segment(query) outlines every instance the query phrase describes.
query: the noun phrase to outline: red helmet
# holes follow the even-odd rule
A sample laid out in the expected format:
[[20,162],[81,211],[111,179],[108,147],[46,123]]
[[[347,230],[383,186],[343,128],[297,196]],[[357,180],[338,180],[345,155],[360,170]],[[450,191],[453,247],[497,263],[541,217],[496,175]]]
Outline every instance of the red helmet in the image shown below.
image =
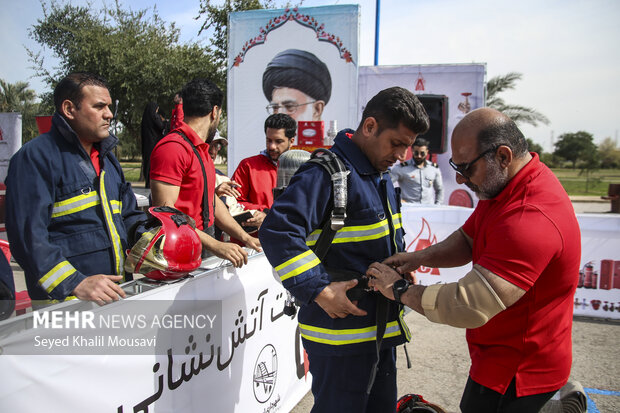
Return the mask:
[[202,244],[198,235],[195,230],[195,223],[193,219],[175,208],[165,206],[163,207],[152,207],[148,209],[151,215],[144,226],[146,230],[127,255],[124,267],[126,272],[139,273],[156,280],[172,280],[180,278],[199,267],[201,263]]

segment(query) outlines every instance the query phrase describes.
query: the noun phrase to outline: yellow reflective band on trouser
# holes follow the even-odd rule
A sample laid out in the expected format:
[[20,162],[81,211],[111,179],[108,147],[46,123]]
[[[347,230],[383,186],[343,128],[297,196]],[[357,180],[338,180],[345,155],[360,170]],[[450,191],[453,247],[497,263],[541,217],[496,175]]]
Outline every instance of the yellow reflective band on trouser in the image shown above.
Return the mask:
[[71,275],[77,271],[68,261],[62,261],[55,266],[49,271],[38,281],[42,288],[43,288],[49,293],[64,280]]
[[91,191],[91,192],[77,196],[61,201],[54,203],[52,211],[52,218],[55,218],[75,213],[95,206],[100,204],[100,198],[96,191]]
[[111,210],[112,208],[112,213],[119,214],[121,213],[122,209],[122,201],[110,200]]
[[[334,330],[302,324],[300,323],[301,336],[306,339],[315,342],[331,345],[344,345],[372,341],[376,341],[376,333],[377,327],[373,326],[365,328],[355,329],[350,329]],[[387,323],[385,332],[383,338],[395,337],[401,334],[398,320]]]
[[119,275],[124,275],[123,270],[124,252],[123,254],[121,241],[112,218],[112,212],[107,197],[105,187],[105,171],[102,169],[100,176],[100,192],[104,215],[112,242],[114,250],[116,274]]
[[[359,226],[346,226],[337,231],[332,242],[333,243],[338,243],[361,242],[381,238],[389,234],[389,228],[387,219],[386,219],[374,224]],[[319,229],[312,232],[306,239],[306,245],[311,246],[315,245],[323,230]]]
[[315,255],[313,251],[309,250],[296,256],[274,268],[282,281],[293,277],[318,265],[320,262],[319,258]]

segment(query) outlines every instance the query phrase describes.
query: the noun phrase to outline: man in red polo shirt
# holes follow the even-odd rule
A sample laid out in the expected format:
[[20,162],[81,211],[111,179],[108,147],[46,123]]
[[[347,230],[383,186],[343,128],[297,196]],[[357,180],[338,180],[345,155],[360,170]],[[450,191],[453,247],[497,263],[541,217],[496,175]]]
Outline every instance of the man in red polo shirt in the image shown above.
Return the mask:
[[266,138],[266,149],[259,154],[242,160],[231,178],[241,186],[237,188],[241,195],[236,198],[240,204],[244,205],[247,210],[256,210],[252,218],[244,222],[243,225],[259,227],[273,203],[273,189],[276,185],[278,162],[280,155],[290,149],[296,134],[296,122],[291,116],[281,113],[269,115],[265,122],[264,127]]
[[237,244],[221,242],[213,237],[215,223],[223,230],[253,249],[260,251],[260,244],[257,239],[248,235],[232,217],[223,203],[215,194],[215,168],[209,153],[209,145],[213,140],[220,117],[223,95],[220,89],[207,79],[194,79],[186,84],[181,92],[184,108],[185,121],[157,144],[151,156],[151,190],[153,205],[171,205],[182,211],[194,219],[203,245],[203,250],[230,261],[238,268],[247,262],[247,252]]
[[[467,328],[467,338],[472,364],[460,405],[462,412],[536,412],[568,381],[572,359],[572,345],[571,336],[574,293],[577,285],[581,251],[579,226],[568,196],[555,176],[539,159],[537,154],[528,152],[526,140],[511,119],[497,111],[487,107],[469,113],[455,128],[452,137],[452,158],[449,164],[455,169],[457,182],[466,185],[481,199],[475,210],[463,226],[441,242],[421,251],[398,254],[385,260],[383,264],[373,263],[366,274],[373,277],[368,283],[387,297],[401,302],[435,322]],[[400,276],[419,267],[456,267],[473,262],[473,269],[457,282],[428,286],[412,285]]]

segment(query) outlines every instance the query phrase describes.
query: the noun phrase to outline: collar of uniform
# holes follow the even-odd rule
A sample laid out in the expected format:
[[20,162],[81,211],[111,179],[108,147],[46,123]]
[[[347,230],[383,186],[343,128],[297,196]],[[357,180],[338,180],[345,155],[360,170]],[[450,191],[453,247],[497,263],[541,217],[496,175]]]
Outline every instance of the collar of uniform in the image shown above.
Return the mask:
[[265,150],[263,150],[259,153],[262,155],[270,162],[275,166],[277,166],[278,162],[277,161],[273,161],[267,152],[266,148]]
[[509,182],[499,195],[495,197],[492,201],[502,202],[507,200],[509,198],[516,188],[531,181],[540,171],[541,163],[539,159],[538,154],[534,152],[530,152],[532,158]]
[[184,122],[182,122],[181,126],[176,129],[182,131],[196,147],[200,146],[201,145],[207,145],[207,151],[209,147],[209,144],[203,141],[191,127]]
[[[57,111],[53,116],[52,121],[52,129],[56,128],[59,134],[66,140],[72,144],[76,145],[83,153],[85,155],[90,159],[90,154],[87,154],[80,142],[78,136],[68,123],[65,118],[61,116]],[[98,148],[101,157],[105,157],[118,143],[118,138],[111,134],[108,137],[99,143]]]
[[347,159],[360,175],[371,175],[380,173],[372,165],[366,156],[347,134],[351,135],[355,132],[351,129],[344,129],[338,133],[335,139],[335,143],[333,147],[336,151],[340,155]]

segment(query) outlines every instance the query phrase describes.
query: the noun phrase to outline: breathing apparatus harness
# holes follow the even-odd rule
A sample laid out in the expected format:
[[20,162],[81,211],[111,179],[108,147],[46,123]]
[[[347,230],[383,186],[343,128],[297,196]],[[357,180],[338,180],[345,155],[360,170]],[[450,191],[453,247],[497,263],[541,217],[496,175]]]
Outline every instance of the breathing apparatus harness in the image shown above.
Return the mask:
[[[319,148],[312,153],[311,158],[308,162],[316,163],[325,169],[331,178],[333,194],[333,207],[328,219],[326,218],[322,227],[322,231],[313,249],[316,256],[323,262],[338,230],[344,227],[346,216],[347,197],[348,193],[347,177],[351,172],[337,155],[327,149]],[[378,368],[381,346],[386,329],[389,312],[389,300],[381,294],[377,294],[376,313],[377,328],[376,333],[376,360],[372,368],[366,392],[369,394],[373,386]],[[348,281],[352,279],[358,279],[358,284],[347,291],[347,297],[352,301],[360,299],[373,291],[368,288],[368,280],[365,275],[361,275],[357,272],[339,269],[325,268],[330,277],[331,282]],[[285,305],[284,313],[293,317],[296,313],[295,299],[288,293]]]

